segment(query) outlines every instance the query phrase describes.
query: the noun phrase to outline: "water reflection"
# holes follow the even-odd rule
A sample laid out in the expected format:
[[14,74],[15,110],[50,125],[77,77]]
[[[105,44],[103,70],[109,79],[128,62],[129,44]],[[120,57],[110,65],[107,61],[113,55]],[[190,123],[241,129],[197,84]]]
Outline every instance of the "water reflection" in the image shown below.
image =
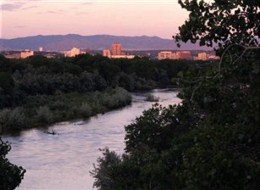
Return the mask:
[[[41,129],[34,129],[22,132],[18,135],[12,136],[6,136],[2,138],[8,141],[12,144],[12,149],[8,155],[11,162],[24,167],[27,171],[23,180],[18,190],[69,190],[74,189],[81,190],[92,190],[93,178],[89,175],[89,171],[93,169],[93,164],[101,154],[99,148],[107,147],[121,154],[124,148],[124,126],[133,122],[135,118],[141,114],[143,110],[150,108],[153,103],[145,101],[146,93],[137,93],[133,95],[133,101],[132,105],[119,110],[113,111],[93,117],[86,121],[64,122],[52,126],[48,129],[55,131],[55,134],[49,134]],[[165,106],[181,102],[176,96],[176,92],[161,90],[156,90],[151,93],[161,99],[159,103]]]

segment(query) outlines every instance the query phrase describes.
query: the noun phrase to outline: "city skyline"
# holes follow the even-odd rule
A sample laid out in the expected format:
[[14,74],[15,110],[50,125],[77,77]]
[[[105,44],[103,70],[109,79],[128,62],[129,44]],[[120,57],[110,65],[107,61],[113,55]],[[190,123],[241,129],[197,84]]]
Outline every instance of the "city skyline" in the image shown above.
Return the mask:
[[169,39],[178,32],[178,26],[182,25],[188,17],[188,12],[182,9],[176,0],[135,0],[131,1],[119,0],[60,0],[0,0],[1,8],[1,15],[0,13],[1,25],[0,38],[9,39],[27,36],[43,35],[72,34],[89,35],[104,34],[126,36],[140,36],[144,35],[151,36],[157,36],[162,38]]

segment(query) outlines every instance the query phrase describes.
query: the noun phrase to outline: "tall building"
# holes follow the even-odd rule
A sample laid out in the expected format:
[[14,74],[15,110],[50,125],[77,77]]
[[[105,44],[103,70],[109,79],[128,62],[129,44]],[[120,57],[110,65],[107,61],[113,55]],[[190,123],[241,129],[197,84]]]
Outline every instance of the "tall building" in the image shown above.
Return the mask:
[[127,53],[122,51],[122,45],[116,42],[114,43],[113,43],[111,47],[111,52],[110,49],[104,49],[102,50],[102,54],[105,58],[106,57],[114,59],[121,59],[119,58],[126,59],[132,59],[136,56],[132,55],[130,55]]
[[111,54],[114,55],[121,55],[122,53],[121,44],[116,42],[114,44],[113,42],[111,49],[112,49]]

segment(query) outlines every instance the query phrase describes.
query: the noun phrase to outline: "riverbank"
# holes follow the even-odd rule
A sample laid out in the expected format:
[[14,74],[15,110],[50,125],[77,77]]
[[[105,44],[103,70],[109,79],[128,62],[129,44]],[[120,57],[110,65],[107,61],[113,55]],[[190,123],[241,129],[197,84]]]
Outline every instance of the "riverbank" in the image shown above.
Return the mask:
[[130,95],[127,91],[122,88],[108,88],[107,90],[84,93],[72,93],[56,95],[45,95],[29,96],[26,98],[25,103],[21,106],[13,108],[5,108],[0,111],[0,125],[2,129],[2,133],[10,133],[20,131],[26,129],[38,127],[42,127],[48,125],[58,122],[71,120],[76,119],[86,119],[90,117],[100,113],[104,113],[111,110],[122,107],[130,104],[132,100]]
[[145,101],[147,94],[151,94],[157,97],[160,97],[159,104],[166,106],[180,103],[180,99],[176,97],[178,92],[158,89],[145,93],[132,93],[132,101],[131,105],[110,111],[103,114],[99,114],[86,120],[77,120],[58,123],[48,126],[48,131],[54,131],[57,135],[46,134],[44,129],[36,128],[23,131],[17,135],[9,134],[3,135],[3,140],[11,143],[12,149],[8,155],[8,159],[13,163],[26,169],[25,176],[17,190],[31,190],[35,189],[40,190],[53,189],[72,190],[70,189],[85,190],[91,190],[93,186],[94,180],[89,171],[93,171],[93,163],[96,163],[96,159],[102,155],[99,149],[108,146],[119,154],[124,152],[125,143],[124,145],[125,131],[124,126],[128,125],[133,122],[135,118],[141,115],[143,111],[151,108],[154,102]]

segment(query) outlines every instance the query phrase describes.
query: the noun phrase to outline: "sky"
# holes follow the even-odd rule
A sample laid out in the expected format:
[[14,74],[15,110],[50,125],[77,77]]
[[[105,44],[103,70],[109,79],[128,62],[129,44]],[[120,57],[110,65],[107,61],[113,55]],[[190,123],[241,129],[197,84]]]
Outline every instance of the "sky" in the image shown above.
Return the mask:
[[188,12],[180,7],[177,0],[0,0],[0,38],[10,39],[19,37],[41,35],[72,34],[89,35],[104,34],[126,36],[157,36],[162,38],[171,39],[178,31],[178,26],[182,25],[188,17]]

